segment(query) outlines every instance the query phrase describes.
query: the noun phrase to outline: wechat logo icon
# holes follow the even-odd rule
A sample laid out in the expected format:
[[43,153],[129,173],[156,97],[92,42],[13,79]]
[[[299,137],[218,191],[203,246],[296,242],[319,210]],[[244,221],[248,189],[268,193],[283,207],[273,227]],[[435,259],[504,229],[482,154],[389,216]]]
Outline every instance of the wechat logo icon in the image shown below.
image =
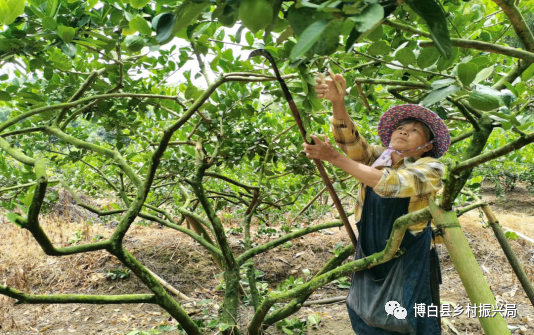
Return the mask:
[[385,306],[385,310],[388,315],[393,315],[396,319],[403,320],[406,318],[407,314],[407,310],[400,305],[397,301],[388,301]]

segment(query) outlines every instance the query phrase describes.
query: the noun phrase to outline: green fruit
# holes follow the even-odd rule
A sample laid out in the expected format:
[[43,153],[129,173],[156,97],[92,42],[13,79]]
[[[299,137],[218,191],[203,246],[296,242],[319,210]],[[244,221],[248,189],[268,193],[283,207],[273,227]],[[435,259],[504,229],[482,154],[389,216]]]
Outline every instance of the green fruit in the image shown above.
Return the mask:
[[237,19],[235,14],[233,12],[232,14],[220,16],[218,20],[220,24],[226,27],[232,27],[235,23]]
[[130,35],[125,37],[124,44],[125,48],[129,51],[134,52],[140,51],[145,45],[143,37],[135,35]]
[[[333,14],[326,12],[319,12],[314,9],[304,7],[298,8],[294,5],[288,9],[288,21],[297,36],[300,36],[307,27],[318,20],[329,20],[333,19]],[[306,54],[308,56],[313,56],[314,54],[323,55],[328,55],[334,53],[337,49],[339,45],[339,37],[343,22],[334,19],[323,32],[316,43],[312,46]]]
[[244,0],[241,4],[239,8],[239,18],[244,26],[254,33],[262,29],[265,29],[270,23],[272,19],[273,15],[273,8],[269,1],[265,0]]
[[501,102],[498,96],[479,91],[472,91],[469,96],[468,101],[471,106],[476,109],[483,111],[490,111],[499,108]]

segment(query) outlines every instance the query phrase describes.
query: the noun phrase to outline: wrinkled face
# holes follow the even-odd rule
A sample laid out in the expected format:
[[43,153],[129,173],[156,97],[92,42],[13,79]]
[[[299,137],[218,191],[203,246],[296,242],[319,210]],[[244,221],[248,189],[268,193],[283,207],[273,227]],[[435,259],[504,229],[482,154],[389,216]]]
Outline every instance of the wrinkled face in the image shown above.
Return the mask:
[[[422,124],[417,122],[413,122],[398,126],[392,134],[390,144],[391,147],[400,151],[409,150],[416,148],[422,145],[428,141],[427,137],[425,134]],[[413,152],[402,153],[403,155],[409,157],[420,156],[424,153],[432,149],[433,145],[431,144],[421,149]]]

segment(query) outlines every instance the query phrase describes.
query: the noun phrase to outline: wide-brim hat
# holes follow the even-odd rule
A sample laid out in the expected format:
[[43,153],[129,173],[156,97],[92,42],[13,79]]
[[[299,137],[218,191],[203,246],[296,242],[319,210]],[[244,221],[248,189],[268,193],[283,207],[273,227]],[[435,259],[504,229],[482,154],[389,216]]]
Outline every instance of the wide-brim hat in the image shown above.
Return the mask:
[[411,104],[405,104],[392,107],[383,114],[378,125],[378,133],[384,146],[388,147],[390,143],[392,134],[399,122],[407,118],[411,118],[416,119],[424,123],[430,128],[434,135],[433,149],[429,153],[430,156],[437,158],[441,157],[449,148],[451,140],[449,131],[443,120],[434,112],[429,109],[419,105]]

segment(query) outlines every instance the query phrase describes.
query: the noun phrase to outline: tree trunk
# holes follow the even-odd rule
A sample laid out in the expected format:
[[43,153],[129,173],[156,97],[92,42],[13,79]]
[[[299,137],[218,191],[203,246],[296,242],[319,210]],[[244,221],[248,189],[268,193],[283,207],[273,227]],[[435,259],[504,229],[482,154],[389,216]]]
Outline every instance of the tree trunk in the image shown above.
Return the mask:
[[[436,225],[443,233],[443,240],[446,246],[452,261],[460,277],[472,304],[478,306],[482,304],[489,304],[496,309],[497,305],[494,297],[462,231],[458,220],[454,211],[445,211],[437,206],[433,201],[429,201],[429,207]],[[493,317],[480,317],[478,318],[486,335],[498,335],[511,334],[502,315],[498,313]]]
[[224,300],[220,314],[220,318],[223,323],[230,325],[227,329],[223,331],[223,335],[240,335],[239,331],[237,327],[237,311],[239,300],[239,268],[230,268],[225,271],[225,295]]

